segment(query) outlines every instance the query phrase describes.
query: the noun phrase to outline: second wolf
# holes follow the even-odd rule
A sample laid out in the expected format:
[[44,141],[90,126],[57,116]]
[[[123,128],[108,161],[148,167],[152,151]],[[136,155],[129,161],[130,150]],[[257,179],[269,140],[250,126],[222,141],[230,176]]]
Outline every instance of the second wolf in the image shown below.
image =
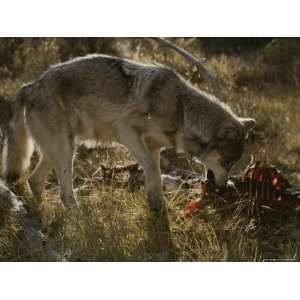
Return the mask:
[[8,182],[16,181],[28,167],[34,147],[33,140],[38,147],[40,154],[40,161],[28,181],[35,198],[41,198],[44,182],[50,170],[54,168],[61,186],[61,198],[65,206],[72,206],[76,204],[72,186],[73,154],[77,144],[90,142],[117,141],[125,145],[134,155],[145,172],[147,193],[150,209],[160,211],[164,206],[160,172],[160,152],[163,147],[174,147],[183,150],[190,155],[199,157],[207,167],[213,171],[218,185],[224,185],[231,167],[242,155],[245,140],[249,130],[254,126],[254,120],[239,118],[224,104],[213,97],[192,87],[175,72],[164,66],[140,64],[132,61],[103,55],[91,55],[76,59],[52,67],[36,81],[21,88],[12,102],[11,110],[12,114],[4,147],[3,163],[4,175]]

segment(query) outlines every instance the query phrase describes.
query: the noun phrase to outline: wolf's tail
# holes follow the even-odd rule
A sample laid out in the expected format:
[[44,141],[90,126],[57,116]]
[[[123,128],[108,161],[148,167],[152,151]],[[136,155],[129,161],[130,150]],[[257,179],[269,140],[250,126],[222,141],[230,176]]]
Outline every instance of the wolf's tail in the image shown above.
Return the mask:
[[25,86],[18,92],[15,98],[12,102],[12,115],[9,123],[9,127],[7,136],[4,143],[2,159],[3,159],[2,167],[4,179],[9,183],[15,183],[25,171],[30,164],[30,159],[33,152],[34,148],[33,142],[28,131],[26,127],[25,120],[25,104],[27,96],[26,90],[29,86]]

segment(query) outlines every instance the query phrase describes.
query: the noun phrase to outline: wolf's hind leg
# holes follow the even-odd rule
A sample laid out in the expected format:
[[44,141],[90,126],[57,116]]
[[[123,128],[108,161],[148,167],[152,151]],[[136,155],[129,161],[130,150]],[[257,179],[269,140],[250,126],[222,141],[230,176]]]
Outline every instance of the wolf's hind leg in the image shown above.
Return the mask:
[[158,151],[151,152],[143,140],[135,129],[131,127],[122,125],[118,128],[120,140],[132,153],[136,158],[138,162],[142,167],[144,171],[146,179],[146,186],[149,205],[150,209],[154,211],[160,212],[164,207],[164,203],[159,165],[158,160]]
[[44,187],[44,183],[51,169],[51,163],[48,157],[46,157],[43,153],[38,164],[29,179],[29,185],[32,192],[36,200],[41,201],[43,189]]
[[61,128],[59,133],[57,132],[51,136],[49,132],[43,131],[43,137],[36,135],[35,140],[40,147],[43,154],[43,158],[30,179],[30,185],[33,193],[37,195],[37,198],[42,193],[43,183],[51,167],[53,167],[60,184],[61,192],[61,199],[65,207],[69,207],[76,206],[76,203],[73,191],[72,177],[73,169],[73,140],[69,136],[67,128]]
[[48,114],[44,114],[37,110],[33,109],[27,113],[28,127],[34,140],[41,150],[43,157],[40,167],[38,166],[31,178],[31,185],[34,192],[34,184],[38,183],[39,188],[37,189],[36,194],[39,195],[42,189],[40,184],[44,179],[50,167],[49,164],[53,167],[60,184],[61,190],[61,199],[64,205],[68,207],[77,205],[75,199],[73,192],[72,178],[73,164],[74,138],[71,130],[64,114],[61,110],[59,106],[50,107]]
[[61,190],[61,199],[65,207],[71,207],[78,206],[74,196],[72,179],[73,175],[73,153],[74,149],[73,142],[66,136],[60,136],[62,137],[56,140],[55,139],[55,143],[52,148],[51,160],[52,160],[54,168],[60,184]]

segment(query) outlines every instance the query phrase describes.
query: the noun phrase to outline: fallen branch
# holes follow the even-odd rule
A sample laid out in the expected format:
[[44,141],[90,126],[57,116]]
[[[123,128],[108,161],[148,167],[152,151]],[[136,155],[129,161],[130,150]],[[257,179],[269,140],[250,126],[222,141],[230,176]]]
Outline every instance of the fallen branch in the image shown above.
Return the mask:
[[58,252],[53,249],[49,245],[45,245],[43,241],[43,236],[37,225],[28,217],[28,213],[23,204],[11,190],[6,186],[4,182],[0,178],[0,216],[2,217],[11,214],[15,216],[17,220],[24,230],[24,234],[32,249],[33,252],[38,251],[43,253],[46,259],[53,261],[60,261],[64,260]]
[[198,58],[195,57],[191,54],[185,50],[174,44],[168,40],[163,38],[155,37],[153,37],[149,39],[152,39],[158,41],[166,45],[174,50],[180,54],[197,68],[198,72],[203,76],[206,81],[210,83],[212,90],[214,94],[217,98],[222,99],[222,96],[220,88],[215,77],[209,71],[205,66],[203,62]]

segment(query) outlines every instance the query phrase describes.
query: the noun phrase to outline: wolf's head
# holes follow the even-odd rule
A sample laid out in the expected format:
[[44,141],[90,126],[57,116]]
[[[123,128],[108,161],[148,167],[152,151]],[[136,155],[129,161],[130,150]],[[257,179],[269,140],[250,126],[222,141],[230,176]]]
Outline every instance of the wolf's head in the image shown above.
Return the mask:
[[215,179],[217,186],[225,186],[228,177],[228,174],[232,167],[241,157],[244,149],[244,145],[250,131],[254,128],[255,124],[254,119],[246,118],[239,118],[231,111],[229,107],[209,95],[201,94],[186,105],[183,140],[183,144],[185,152],[192,156],[199,158],[205,166],[207,171],[210,169],[214,174]]

